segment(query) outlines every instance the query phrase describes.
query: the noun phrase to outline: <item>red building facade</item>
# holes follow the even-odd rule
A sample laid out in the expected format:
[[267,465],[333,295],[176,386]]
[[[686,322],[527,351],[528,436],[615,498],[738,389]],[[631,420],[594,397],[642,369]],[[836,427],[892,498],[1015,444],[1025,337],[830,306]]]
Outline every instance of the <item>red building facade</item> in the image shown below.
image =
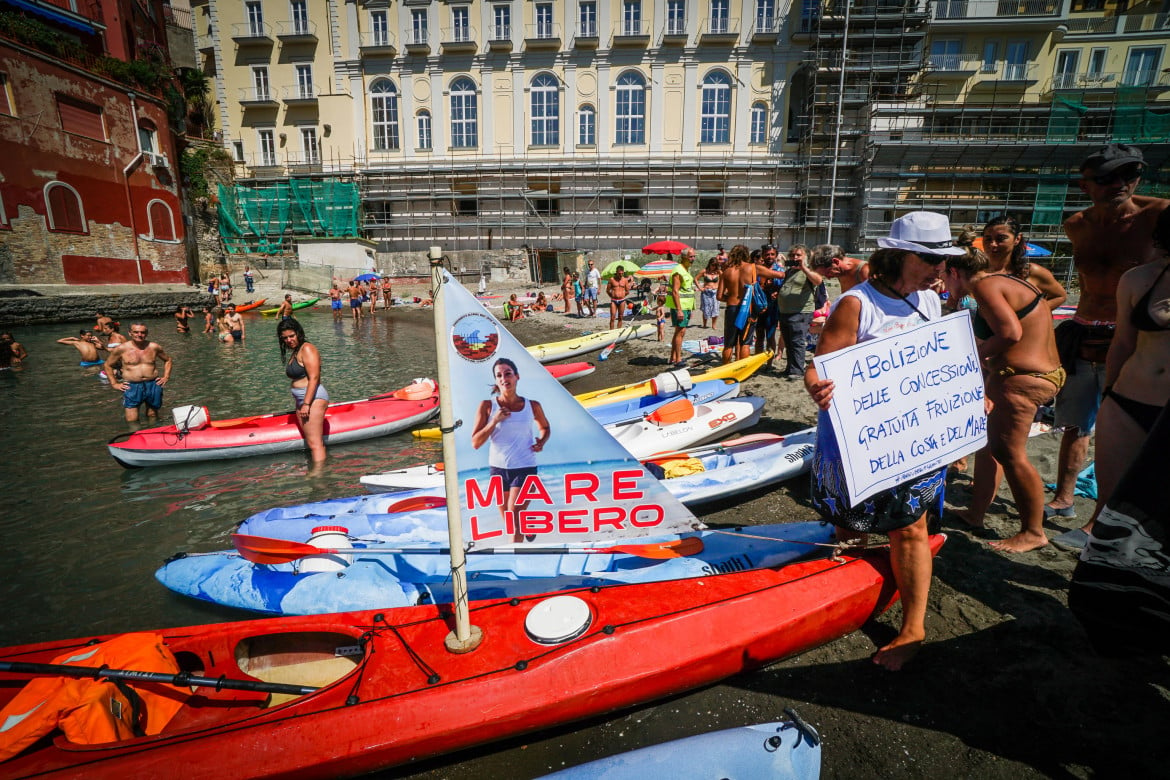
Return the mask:
[[[177,152],[164,99],[94,72],[93,41],[79,32],[76,40],[89,46],[63,57],[0,33],[0,284],[100,284],[189,283],[189,276],[177,168]],[[100,7],[92,4],[93,28],[106,52]],[[13,7],[0,2],[0,14]]]

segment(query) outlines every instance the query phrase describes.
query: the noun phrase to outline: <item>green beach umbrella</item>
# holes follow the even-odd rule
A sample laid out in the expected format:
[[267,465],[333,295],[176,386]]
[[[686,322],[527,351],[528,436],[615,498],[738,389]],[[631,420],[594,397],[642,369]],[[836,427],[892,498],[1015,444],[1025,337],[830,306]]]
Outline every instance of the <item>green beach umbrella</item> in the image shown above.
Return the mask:
[[611,262],[601,271],[601,278],[608,278],[614,276],[619,267],[624,269],[627,274],[632,274],[639,270],[640,266],[632,261],[623,259]]

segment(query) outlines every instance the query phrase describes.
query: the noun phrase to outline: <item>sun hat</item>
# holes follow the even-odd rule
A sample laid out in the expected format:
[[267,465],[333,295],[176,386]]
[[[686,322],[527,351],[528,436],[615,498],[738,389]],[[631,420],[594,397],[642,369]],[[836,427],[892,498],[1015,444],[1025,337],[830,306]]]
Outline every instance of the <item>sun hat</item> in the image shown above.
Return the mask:
[[1135,164],[1144,166],[1144,158],[1140,148],[1124,144],[1109,144],[1088,156],[1081,165],[1081,171],[1091,171],[1097,175],[1106,175],[1122,167]]
[[894,221],[891,225],[889,237],[877,238],[879,247],[908,250],[919,254],[956,256],[965,254],[966,250],[956,246],[953,240],[949,220],[946,215],[927,211],[921,211],[908,214]]

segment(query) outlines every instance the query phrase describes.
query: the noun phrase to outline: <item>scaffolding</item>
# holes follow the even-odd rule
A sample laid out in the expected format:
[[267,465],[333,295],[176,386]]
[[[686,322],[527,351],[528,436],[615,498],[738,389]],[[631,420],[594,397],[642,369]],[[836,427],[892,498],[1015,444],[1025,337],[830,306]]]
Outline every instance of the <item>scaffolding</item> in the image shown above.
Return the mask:
[[226,251],[232,254],[249,254],[272,255],[290,253],[292,242],[301,237],[360,237],[361,198],[357,184],[352,178],[324,177],[311,179],[294,178],[266,181],[254,181],[218,186],[218,210],[220,234]]

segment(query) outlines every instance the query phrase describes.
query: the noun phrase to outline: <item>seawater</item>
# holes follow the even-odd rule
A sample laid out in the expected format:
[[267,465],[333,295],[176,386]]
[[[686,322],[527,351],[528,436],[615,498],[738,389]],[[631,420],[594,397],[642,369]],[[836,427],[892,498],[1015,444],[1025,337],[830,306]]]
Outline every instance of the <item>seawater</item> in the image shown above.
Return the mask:
[[[0,601],[0,646],[85,635],[245,619],[253,616],[181,598],[157,583],[152,575],[167,557],[181,551],[227,549],[236,523],[263,509],[362,493],[359,476],[441,458],[437,442],[416,441],[407,433],[331,447],[326,467],[312,477],[303,453],[127,470],[115,463],[105,446],[109,440],[134,428],[124,421],[119,394],[98,378],[99,367],[81,368],[76,350],[55,341],[78,332],[79,324],[11,328],[31,354],[23,371],[0,371],[0,450],[6,460],[0,470]],[[176,334],[173,318],[146,319],[151,339],[162,344],[175,360],[160,423],[171,423],[170,409],[183,404],[207,405],[213,420],[289,410],[292,406],[272,318],[247,314],[247,340],[241,344],[224,345],[203,333]],[[327,309],[297,313],[310,339],[322,353],[324,382],[333,401],[355,400],[399,388],[415,377],[435,375],[434,335],[429,313],[410,311],[382,313],[355,326],[349,319],[335,323]]]

